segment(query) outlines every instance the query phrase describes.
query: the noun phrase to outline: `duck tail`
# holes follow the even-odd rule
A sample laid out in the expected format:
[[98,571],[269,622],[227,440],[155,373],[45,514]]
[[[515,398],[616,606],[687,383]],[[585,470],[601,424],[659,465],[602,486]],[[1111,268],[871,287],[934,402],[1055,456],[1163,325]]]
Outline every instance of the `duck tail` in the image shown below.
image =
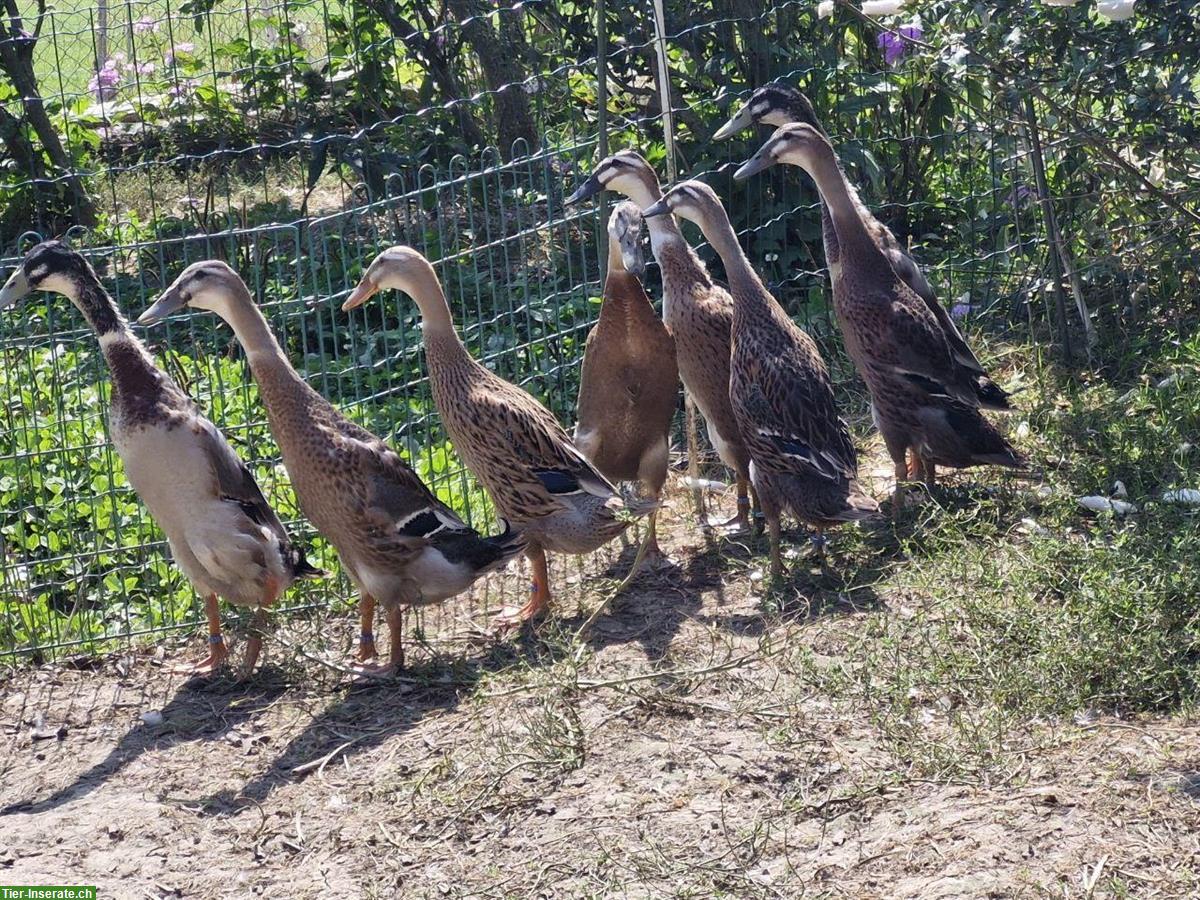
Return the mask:
[[294,579],[318,579],[326,577],[328,573],[324,570],[313,566],[307,560],[303,549],[296,547],[292,547],[289,561],[292,574]]
[[977,378],[976,389],[981,408],[998,411],[1011,411],[1013,407],[1011,401],[1011,394],[1003,389],[986,375],[982,375]]
[[481,538],[482,543],[486,545],[491,551],[491,559],[482,567],[481,572],[501,568],[524,551],[527,545],[527,540],[521,532],[515,530],[507,520],[501,519],[504,529],[499,535]]
[[1002,450],[990,453],[973,455],[973,460],[976,464],[987,465],[997,465],[1019,470],[1025,470],[1029,467],[1026,457],[1005,441],[1005,445]]
[[852,522],[869,520],[878,517],[880,510],[879,504],[875,499],[864,493],[855,482],[851,486],[844,508],[834,517],[835,521],[847,523]]

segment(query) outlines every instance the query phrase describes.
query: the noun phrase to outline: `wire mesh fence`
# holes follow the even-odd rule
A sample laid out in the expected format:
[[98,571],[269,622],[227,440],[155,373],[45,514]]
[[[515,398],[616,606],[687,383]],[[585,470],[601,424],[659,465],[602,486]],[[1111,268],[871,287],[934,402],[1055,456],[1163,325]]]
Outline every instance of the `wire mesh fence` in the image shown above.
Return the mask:
[[[547,0],[512,5],[450,0],[438,6],[378,1],[146,2],[24,9],[27,23],[0,38],[7,75],[28,70],[34,84],[0,96],[0,132],[24,115],[0,157],[0,267],[7,269],[40,237],[69,232],[132,318],[189,262],[218,256],[246,277],[294,364],[319,391],[399,449],[439,494],[480,528],[491,524],[488,503],[449,447],[429,398],[415,307],[395,296],[348,317],[338,306],[377,249],[409,243],[434,260],[470,352],[571,420],[584,339],[599,310],[602,222],[595,208],[565,209],[562,199],[591,167],[600,144],[639,147],[665,176],[662,93],[656,77],[654,23],[648,9],[601,4],[608,47],[598,60],[595,7]],[[713,145],[710,133],[753,87],[778,77],[805,90],[826,122],[849,175],[881,218],[919,251],[941,296],[961,319],[1035,338],[1079,329],[1084,301],[1172,289],[1154,273],[1194,261],[1177,209],[1195,198],[1190,185],[1154,199],[1159,215],[1106,227],[1121,215],[1111,183],[1089,178],[1078,157],[1091,144],[1044,101],[1033,120],[990,62],[910,43],[895,60],[876,39],[881,27],[847,16],[833,29],[808,2],[667,4],[667,47],[680,173],[712,182],[727,204],[750,257],[785,307],[819,339],[844,394],[859,395],[831,324],[816,192],[793,169],[737,184],[730,175],[763,135]],[[4,407],[0,448],[0,661],[14,662],[188,626],[199,620],[197,601],[126,482],[104,435],[107,377],[81,320],[65,303],[38,299],[0,320]],[[251,379],[228,332],[198,316],[145,335],[165,365],[234,442],[286,520],[299,518]],[[323,607],[349,595],[343,580],[294,590],[293,605]],[[66,155],[25,154],[38,133],[33,107],[42,108]],[[1030,128],[1039,126],[1054,192],[1038,187]],[[1075,256],[1051,252],[1046,211],[1055,210]],[[336,571],[334,554],[312,534],[318,561]],[[610,98],[602,112],[597,102],[602,74]]]

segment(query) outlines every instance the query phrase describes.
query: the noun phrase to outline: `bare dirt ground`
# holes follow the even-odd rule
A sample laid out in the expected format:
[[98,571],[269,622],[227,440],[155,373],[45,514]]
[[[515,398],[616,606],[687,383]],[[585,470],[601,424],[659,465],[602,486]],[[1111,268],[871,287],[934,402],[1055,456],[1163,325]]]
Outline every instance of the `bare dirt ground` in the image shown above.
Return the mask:
[[281,626],[264,668],[250,682],[184,680],[163,665],[202,653],[199,640],[129,653],[80,667],[58,665],[12,673],[0,687],[0,884],[82,883],[99,885],[103,897],[1008,897],[1195,896],[1200,858],[1200,739],[1182,721],[1095,719],[1031,723],[1007,764],[975,777],[914,771],[899,759],[870,706],[841,703],[814,687],[812,672],[842,644],[838,636],[887,614],[896,597],[826,588],[802,575],[794,602],[781,609],[758,596],[757,555],[696,530],[687,497],[679,493],[665,514],[664,533],[679,567],[637,580],[581,643],[571,637],[612,583],[633,552],[616,546],[579,571],[559,563],[560,617],[538,629],[501,642],[481,635],[478,598],[465,598],[428,616],[404,677],[384,684],[358,684],[321,661],[344,662],[355,623],[314,619]]

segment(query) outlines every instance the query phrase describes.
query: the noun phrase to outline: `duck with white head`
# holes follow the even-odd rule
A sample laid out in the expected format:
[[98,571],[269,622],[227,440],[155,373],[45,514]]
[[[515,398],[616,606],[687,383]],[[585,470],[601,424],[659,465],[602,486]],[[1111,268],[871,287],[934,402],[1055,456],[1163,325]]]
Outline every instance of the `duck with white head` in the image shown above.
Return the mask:
[[[679,376],[706,421],[708,436],[722,462],[734,471],[737,482],[737,513],[732,519],[719,524],[741,530],[749,528],[751,506],[748,450],[739,432],[729,396],[729,358],[733,303],[728,291],[715,282],[676,224],[670,216],[647,219],[652,249],[661,271],[663,286],[663,319],[676,342]],[[601,160],[584,183],[565,202],[573,205],[604,191],[615,191],[627,197],[643,211],[659,201],[663,194],[655,171],[640,154],[626,149]]]

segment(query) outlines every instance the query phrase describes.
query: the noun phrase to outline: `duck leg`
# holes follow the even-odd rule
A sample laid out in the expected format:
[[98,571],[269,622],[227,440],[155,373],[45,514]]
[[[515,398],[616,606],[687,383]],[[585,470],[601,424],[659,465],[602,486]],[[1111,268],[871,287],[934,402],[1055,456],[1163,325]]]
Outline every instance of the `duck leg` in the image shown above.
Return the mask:
[[735,533],[749,531],[751,526],[750,511],[751,511],[750,484],[748,479],[738,477],[736,482],[737,498],[737,512],[735,516],[723,522],[717,523],[709,523],[709,526]]
[[895,478],[896,482],[892,499],[893,507],[893,513],[898,514],[904,509],[907,480],[908,476],[907,463],[902,459],[895,463]]
[[544,550],[539,546],[531,544],[526,549],[526,555],[531,564],[533,580],[530,599],[523,607],[515,610],[507,606],[494,621],[494,628],[499,632],[539,618],[548,611],[551,603],[551,595],[548,576],[548,566]]
[[360,600],[360,633],[355,660],[360,663],[365,663],[376,658],[377,653],[373,629],[376,601],[372,595],[363,593]]
[[261,602],[253,617],[242,663],[239,670],[239,680],[244,680],[252,674],[261,652],[268,619],[266,610],[276,602],[282,591],[282,586],[277,580],[269,577],[266,581]]
[[[906,486],[910,478],[910,472],[908,460],[908,452],[909,446],[907,437],[903,435],[889,434],[885,432],[883,436],[885,445],[894,466],[895,484],[892,502],[894,515],[898,515],[904,508]],[[914,447],[914,457],[919,465],[919,458]]]
[[[404,667],[403,630],[403,618],[405,606],[399,600],[385,601],[386,612],[385,616],[389,632],[389,657],[387,662],[377,659],[374,637],[364,641],[367,631],[360,639],[359,661],[350,667],[355,674],[372,678],[388,678]],[[363,607],[370,607],[371,615],[364,614],[364,622],[370,624],[376,602],[373,596],[363,594]],[[370,647],[370,656],[363,658],[363,651]]]
[[923,455],[915,448],[910,448],[909,452],[911,456],[907,468],[907,478],[910,482],[919,481],[925,486],[927,490],[932,491],[936,481],[936,465],[931,458]]
[[244,680],[252,674],[261,652],[263,644],[263,633],[267,624],[267,614],[265,609],[260,607],[255,613],[252,619],[250,630],[243,659],[238,674],[239,680]]
[[824,528],[817,525],[811,539],[815,555],[820,566],[822,577],[828,577],[831,573],[828,560],[828,540],[824,532]]
[[648,531],[646,539],[646,548],[643,555],[642,568],[658,568],[670,562],[669,558],[662,552],[657,539],[657,520],[658,510],[656,509],[649,514],[647,527]]
[[208,636],[209,656],[200,663],[179,665],[172,668],[174,673],[194,676],[213,674],[223,666],[228,656],[228,651],[222,634],[217,594],[210,594],[204,598],[205,611],[208,622]]
[[778,515],[767,516],[770,545],[770,575],[772,583],[776,584],[783,579],[786,573],[781,554],[781,523]]

